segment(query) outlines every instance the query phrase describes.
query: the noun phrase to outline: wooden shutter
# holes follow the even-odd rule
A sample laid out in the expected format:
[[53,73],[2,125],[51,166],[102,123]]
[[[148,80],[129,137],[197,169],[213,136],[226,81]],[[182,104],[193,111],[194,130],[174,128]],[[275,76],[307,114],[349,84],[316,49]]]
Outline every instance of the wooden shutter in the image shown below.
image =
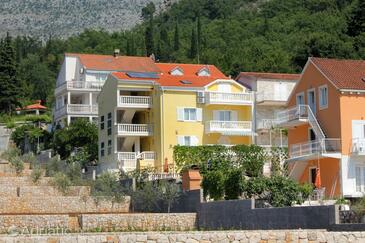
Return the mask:
[[198,108],[196,109],[197,121],[202,121],[202,109],[201,108]]
[[177,110],[177,120],[179,121],[183,121],[184,119],[184,108],[178,107]]

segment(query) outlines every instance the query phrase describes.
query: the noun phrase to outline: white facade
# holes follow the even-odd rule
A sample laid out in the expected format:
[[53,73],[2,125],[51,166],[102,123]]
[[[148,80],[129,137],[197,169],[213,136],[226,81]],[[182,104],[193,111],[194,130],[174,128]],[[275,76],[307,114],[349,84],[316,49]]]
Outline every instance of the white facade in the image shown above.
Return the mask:
[[55,124],[65,125],[70,123],[74,118],[86,118],[90,120],[90,122],[96,121],[98,116],[98,109],[96,101],[98,95],[110,71],[96,70],[89,70],[84,67],[77,56],[68,56],[66,55],[57,79],[55,94],[54,118]]
[[256,93],[255,104],[255,129],[257,133],[257,136],[255,140],[256,145],[259,145],[265,147],[287,147],[288,143],[287,138],[286,131],[275,127],[276,114],[285,109],[289,97],[295,85],[298,80],[294,80],[267,78],[262,78],[258,75],[241,73],[237,81],[249,88]]

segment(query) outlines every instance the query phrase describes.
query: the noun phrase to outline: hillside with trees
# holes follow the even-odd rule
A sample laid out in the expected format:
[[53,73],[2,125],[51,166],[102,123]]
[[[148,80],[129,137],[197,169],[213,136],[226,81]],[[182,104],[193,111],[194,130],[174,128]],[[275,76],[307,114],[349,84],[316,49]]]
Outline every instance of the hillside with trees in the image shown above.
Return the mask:
[[[8,87],[13,79],[20,83],[18,95],[23,96],[22,102],[37,99],[51,103],[56,77],[65,52],[112,54],[115,48],[120,48],[122,55],[134,55],[145,56],[153,53],[159,62],[207,63],[217,65],[225,74],[234,76],[240,71],[288,72],[289,73],[300,72],[309,56],[337,58],[365,59],[365,2],[360,0],[194,0],[180,0],[163,13],[158,13],[157,8],[153,3],[146,5],[139,14],[144,22],[130,30],[110,33],[102,30],[86,30],[82,33],[64,40],[53,38],[49,38],[45,44],[31,37],[19,37],[1,41],[1,54],[8,58],[8,53],[14,53],[14,59],[6,67],[0,66],[1,89]],[[14,66],[16,70],[8,79],[2,68],[10,68]],[[2,111],[7,111],[4,107],[1,100]]]

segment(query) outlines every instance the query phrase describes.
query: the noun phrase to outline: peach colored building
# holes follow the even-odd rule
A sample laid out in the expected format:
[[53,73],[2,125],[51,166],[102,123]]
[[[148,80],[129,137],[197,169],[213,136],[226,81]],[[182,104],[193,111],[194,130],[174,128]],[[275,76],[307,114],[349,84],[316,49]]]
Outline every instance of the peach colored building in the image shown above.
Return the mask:
[[309,58],[298,82],[288,100],[288,109],[277,113],[276,119],[280,126],[288,129],[289,160],[288,160],[291,177],[303,183],[305,182],[314,183],[316,176],[316,169],[319,168],[322,185],[325,189],[325,195],[331,198],[343,196],[348,198],[355,197],[362,197],[365,193],[365,60],[345,60],[314,58]]

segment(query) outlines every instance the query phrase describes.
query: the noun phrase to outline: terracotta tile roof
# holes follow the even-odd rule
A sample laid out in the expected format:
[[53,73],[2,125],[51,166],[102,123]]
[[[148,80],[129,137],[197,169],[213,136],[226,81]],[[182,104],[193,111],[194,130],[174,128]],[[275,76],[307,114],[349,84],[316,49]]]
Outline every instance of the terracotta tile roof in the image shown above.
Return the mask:
[[112,55],[107,55],[85,54],[66,53],[65,56],[71,56],[78,57],[80,61],[84,66],[85,68],[93,70],[118,71],[123,71],[146,72],[161,72],[157,67],[152,59],[148,57],[124,56],[119,56],[115,57]]
[[[218,79],[228,79],[219,69],[212,65],[186,64],[160,63],[156,63],[156,65],[161,71],[158,76],[158,78],[133,78],[129,77],[126,73],[122,72],[116,72],[112,74],[119,79],[128,80],[142,81],[148,80],[152,80],[158,83],[162,86],[167,87],[203,87],[212,82]],[[198,76],[197,73],[204,67],[208,68],[210,72],[211,76]],[[177,67],[179,67],[184,73],[184,75],[178,76],[171,75],[170,71]]]
[[48,108],[44,106],[42,104],[41,106],[41,101],[39,100],[37,100],[35,104],[32,104],[22,108],[18,108],[15,110],[44,110]]
[[241,72],[236,79],[237,80],[242,77],[253,77],[265,79],[269,79],[286,80],[299,80],[300,78],[300,74],[296,74],[280,73],[274,73],[256,72]]
[[342,60],[338,59],[316,58],[312,57],[308,59],[319,69],[338,89],[346,89],[365,90],[365,60]]

